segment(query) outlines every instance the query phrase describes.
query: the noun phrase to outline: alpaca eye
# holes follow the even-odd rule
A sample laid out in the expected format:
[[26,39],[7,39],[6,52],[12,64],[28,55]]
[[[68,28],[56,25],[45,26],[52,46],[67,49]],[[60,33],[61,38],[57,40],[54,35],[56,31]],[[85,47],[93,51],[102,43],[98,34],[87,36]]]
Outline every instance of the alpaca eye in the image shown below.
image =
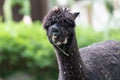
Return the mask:
[[45,26],[45,29],[48,30],[49,26]]

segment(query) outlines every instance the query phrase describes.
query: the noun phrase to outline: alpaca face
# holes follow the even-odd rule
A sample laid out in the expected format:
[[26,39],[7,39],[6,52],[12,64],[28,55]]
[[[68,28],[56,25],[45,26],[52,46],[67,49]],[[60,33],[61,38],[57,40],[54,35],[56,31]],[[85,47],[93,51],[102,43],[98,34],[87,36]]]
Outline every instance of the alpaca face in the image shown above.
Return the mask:
[[[68,40],[69,36],[69,34],[73,32],[72,26],[71,28],[67,28],[67,26],[62,26],[59,24],[56,23],[52,25],[53,26],[48,27],[47,34],[50,41],[52,43],[56,45],[59,45],[66,44]],[[70,30],[72,31],[69,31]]]
[[56,45],[60,45],[67,44],[67,43],[69,39],[71,34],[74,34],[75,21],[74,21],[76,17],[77,17],[79,13],[72,13],[67,9],[58,8],[58,9],[53,10],[49,12],[48,13],[44,18],[43,21],[43,25],[47,33],[49,39],[52,44]]

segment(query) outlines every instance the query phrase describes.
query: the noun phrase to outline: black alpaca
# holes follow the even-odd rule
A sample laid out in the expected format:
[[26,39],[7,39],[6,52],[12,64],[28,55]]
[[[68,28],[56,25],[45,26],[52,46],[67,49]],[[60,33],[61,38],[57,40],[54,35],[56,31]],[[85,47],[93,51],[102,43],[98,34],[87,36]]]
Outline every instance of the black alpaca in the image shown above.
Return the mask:
[[45,17],[43,20],[43,25],[47,33],[49,40],[54,47],[56,51],[57,60],[59,65],[59,80],[120,80],[120,42],[116,41],[108,41],[95,44],[92,45],[81,49],[79,51],[76,39],[75,30],[74,31],[75,25],[75,19],[78,15],[80,13],[71,13],[67,8],[63,9],[62,8],[58,8],[58,9],[51,10]]

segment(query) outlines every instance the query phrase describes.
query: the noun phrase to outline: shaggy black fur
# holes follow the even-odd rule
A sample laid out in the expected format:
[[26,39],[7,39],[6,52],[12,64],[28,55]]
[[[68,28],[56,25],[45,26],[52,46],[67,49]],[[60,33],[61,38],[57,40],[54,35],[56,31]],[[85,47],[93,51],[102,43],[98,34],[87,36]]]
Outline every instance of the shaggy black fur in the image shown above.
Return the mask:
[[70,24],[73,28],[75,25],[74,20],[75,16],[71,13],[70,14],[69,9],[65,8],[66,9],[59,8],[57,9],[56,9],[49,11],[47,15],[44,17],[43,24],[44,28],[46,29],[50,26],[51,26],[56,23],[58,23],[62,25],[63,26],[67,25],[69,22],[69,26]]
[[[74,29],[75,25],[75,23],[74,21],[77,16],[77,13],[72,13],[67,9],[57,8],[59,9],[52,10],[46,15],[43,21],[43,25],[47,32],[48,37],[50,41],[53,45],[56,51],[57,60],[59,65],[59,80],[120,80],[120,42],[116,41],[108,41],[100,43],[95,44],[81,49],[79,50],[78,47],[77,43]],[[55,25],[59,31],[55,31],[58,33],[60,33],[55,40],[56,42],[58,41],[62,41],[58,39],[64,38],[63,39],[62,42],[67,36],[67,43],[61,43],[60,45],[54,44],[54,41],[52,40],[53,32],[51,32],[53,25]],[[61,48],[64,52],[68,54],[70,56],[65,55],[59,48]],[[80,51],[80,53],[78,52]]]
[[[95,78],[95,79],[92,80],[120,80],[120,42],[118,41],[104,41],[106,42],[97,43],[87,47],[83,48],[80,49],[80,51],[83,62],[84,63],[86,68],[91,71]],[[92,75],[88,74],[89,77],[92,77],[90,76]]]

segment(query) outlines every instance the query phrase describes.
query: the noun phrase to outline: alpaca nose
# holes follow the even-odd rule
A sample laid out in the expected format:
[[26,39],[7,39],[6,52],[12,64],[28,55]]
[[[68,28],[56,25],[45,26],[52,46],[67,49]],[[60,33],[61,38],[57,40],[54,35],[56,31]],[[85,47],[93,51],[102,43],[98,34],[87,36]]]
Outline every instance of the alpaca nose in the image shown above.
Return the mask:
[[58,36],[60,32],[58,27],[56,25],[52,25],[54,26],[51,26],[52,33],[54,36]]

